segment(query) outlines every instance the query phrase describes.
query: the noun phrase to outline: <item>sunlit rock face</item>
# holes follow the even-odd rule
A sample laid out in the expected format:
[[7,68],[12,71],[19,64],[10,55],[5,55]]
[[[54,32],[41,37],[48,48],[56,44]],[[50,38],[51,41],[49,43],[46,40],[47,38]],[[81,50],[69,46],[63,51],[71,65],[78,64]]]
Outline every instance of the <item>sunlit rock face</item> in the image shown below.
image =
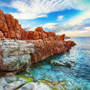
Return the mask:
[[21,39],[21,31],[22,29],[20,24],[19,24],[17,19],[13,19],[15,18],[10,14],[4,14],[2,10],[0,10],[0,31],[3,33],[4,37],[12,39]]
[[[0,10],[0,39],[2,43],[5,42],[1,40],[9,40],[8,41],[8,42],[6,41],[6,45],[9,41],[9,43],[11,43],[10,39],[17,40],[25,40],[26,42],[26,46],[23,48],[27,48],[27,43],[31,43],[34,44],[35,48],[34,46],[36,52],[31,55],[31,62],[34,63],[32,62],[37,62],[55,54],[60,54],[58,53],[64,52],[69,49],[76,44],[72,41],[64,41],[65,37],[65,34],[61,35],[56,35],[55,32],[45,32],[42,27],[39,27],[34,30],[36,31],[25,31],[25,30],[21,28],[21,26],[16,18],[15,20],[14,17],[10,14],[4,14],[2,10]],[[29,53],[30,51],[27,50],[27,53],[25,53],[21,52],[19,49],[17,50],[18,52],[15,51],[14,53],[9,53],[9,51],[7,55],[6,54],[4,55],[4,59],[3,60],[5,61],[0,60],[0,61],[4,63],[4,61],[6,62],[7,60],[7,63],[15,61],[18,62],[19,59],[19,62],[22,58],[20,58],[22,55],[23,59],[25,62],[25,57],[27,57],[32,53]],[[14,49],[18,48],[19,46],[14,43],[19,43],[19,41],[14,41],[13,43],[13,47],[15,47]],[[5,49],[4,48],[4,53],[6,53],[8,52],[5,52],[6,47],[4,44],[3,46]],[[16,56],[14,57],[8,57],[8,55],[11,56]],[[12,46],[9,45],[9,46],[12,50]],[[17,56],[17,54],[19,51],[20,53]],[[28,56],[24,55],[26,54],[28,53],[28,55]],[[7,69],[7,70],[12,70],[8,68]],[[13,58],[13,60],[11,59],[9,58]],[[4,68],[2,69],[6,69],[6,67]],[[16,70],[19,69],[18,67]],[[7,58],[5,57],[7,56]],[[6,66],[8,66],[7,64]],[[14,66],[13,64],[12,66]],[[15,55],[12,55],[13,54]],[[13,71],[13,68],[12,69]]]
[[35,32],[34,30],[35,35],[35,37],[33,33],[33,38],[34,36],[33,40],[26,40],[28,44],[29,43],[33,43],[35,46],[36,53],[32,54],[31,57],[31,61],[32,63],[40,61],[50,56],[54,56],[52,55],[57,54],[67,51],[66,50],[72,49],[70,48],[76,44],[72,41],[64,41],[65,37],[65,34],[61,35],[57,35],[53,32],[46,32],[41,28],[43,27],[40,27],[36,28]]
[[37,62],[42,60],[50,56],[54,56],[52,55],[57,54],[67,51],[65,50],[68,50],[73,46],[76,44],[72,41],[65,42],[65,41],[52,40],[45,38],[47,39],[41,40],[43,39],[35,40],[30,40],[26,41],[29,43],[33,43],[35,46],[36,53],[35,51],[35,53],[31,55],[31,60],[32,64],[33,62]]
[[31,56],[32,55],[29,55],[34,53],[34,44],[28,43],[28,45],[25,41],[17,40],[3,40],[1,41],[0,42],[0,70],[3,71],[12,71],[24,69],[28,68],[30,66]]
[[43,39],[51,37],[55,38],[53,39],[62,40],[60,39],[64,40],[65,36],[66,35],[61,36],[61,38],[58,34],[57,36],[54,32],[45,32],[42,27],[35,28],[37,29],[34,31],[26,31],[22,29],[20,24],[19,23],[17,19],[13,19],[15,18],[10,14],[4,14],[2,10],[0,10],[0,38],[5,38],[3,37],[7,38],[21,40],[34,40]]

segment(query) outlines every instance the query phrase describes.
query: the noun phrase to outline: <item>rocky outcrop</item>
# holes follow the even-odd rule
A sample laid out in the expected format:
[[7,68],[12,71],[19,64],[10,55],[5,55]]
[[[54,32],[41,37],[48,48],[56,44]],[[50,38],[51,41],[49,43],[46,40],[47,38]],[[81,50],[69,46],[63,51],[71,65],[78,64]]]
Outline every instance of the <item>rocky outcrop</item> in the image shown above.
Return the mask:
[[57,35],[53,32],[47,32],[43,31],[42,27],[38,27],[38,29],[37,27],[34,33],[35,33],[35,37],[34,35],[35,39],[38,37],[40,39],[34,40],[27,40],[26,39],[27,43],[32,43],[36,46],[35,47],[36,52],[35,53],[31,55],[31,61],[32,63],[40,61],[50,56],[54,56],[52,55],[57,54],[67,51],[65,50],[68,50],[73,46],[76,44],[72,41],[64,41],[65,37],[65,34],[61,35]]
[[76,65],[76,62],[72,61],[68,61],[62,60],[58,61],[54,60],[51,60],[50,63],[52,65],[59,66],[70,67],[68,68],[73,67],[77,66]]
[[[31,63],[37,62],[42,60],[50,56],[54,56],[52,55],[57,54],[64,52],[69,49],[76,44],[72,41],[64,41],[65,37],[65,34],[61,35],[56,35],[55,32],[45,32],[42,27],[39,27],[34,30],[36,31],[26,31],[22,29],[20,24],[19,23],[17,19],[13,19],[15,18],[10,14],[4,14],[2,10],[0,10],[0,41],[1,39],[0,44],[0,69],[3,70],[9,71],[16,70],[23,68],[23,66],[27,66],[26,67],[30,64],[28,64],[30,61],[31,58]],[[35,47],[34,47],[36,52],[34,53],[34,49],[33,51],[31,47],[34,46],[32,44],[34,44]],[[30,58],[30,55],[32,52],[33,54],[32,54]],[[31,44],[29,43],[33,43]],[[12,66],[11,64],[12,62]],[[11,40],[12,39],[14,40]],[[26,41],[23,41],[24,40]]]
[[25,69],[29,67],[30,65],[31,59],[31,55],[29,55],[34,53],[34,45],[30,43],[27,44],[25,41],[17,40],[3,40],[1,41],[0,42],[0,71],[15,71]]
[[[70,41],[70,42],[56,41],[47,39],[43,40],[39,39],[41,40],[31,40],[26,42],[31,43],[32,43],[36,46],[35,47],[36,52],[35,53],[31,55],[31,62],[34,63],[32,62],[37,62],[42,60],[50,56],[54,56],[52,55],[57,54],[67,51],[65,50],[69,50],[74,44],[71,44],[75,42]],[[69,46],[68,47],[68,45],[69,45]]]
[[39,27],[34,30],[36,31],[28,31],[22,30],[22,34],[21,37],[22,35],[21,39],[24,40],[34,40],[43,39],[44,40],[46,38],[50,38],[51,37],[55,40],[64,40],[65,38],[65,34],[64,34],[60,36],[61,35],[56,35],[55,32],[45,32],[42,27]]
[[21,37],[21,31],[22,29],[20,24],[19,24],[17,19],[13,19],[15,18],[10,14],[4,14],[2,10],[0,10],[0,30],[3,34],[5,38],[15,39],[19,39],[20,41]]
[[0,38],[4,38],[2,39],[7,38],[19,40],[34,40],[43,39],[47,38],[52,37],[55,39],[60,40],[60,39],[64,40],[65,36],[64,34],[62,38],[62,36],[60,37],[59,35],[55,35],[55,33],[53,32],[47,32],[43,31],[43,28],[41,27],[36,28],[36,30],[34,31],[26,31],[22,29],[20,24],[19,23],[17,19],[13,19],[15,18],[10,14],[4,14],[2,10],[0,10]]
[[68,83],[64,81],[53,81],[52,79],[44,80],[46,79],[42,80],[39,80],[35,82],[34,82],[33,78],[32,78],[25,76],[21,77],[23,76],[17,76],[11,75],[7,77],[0,78],[0,90],[65,90],[65,86],[69,84]]

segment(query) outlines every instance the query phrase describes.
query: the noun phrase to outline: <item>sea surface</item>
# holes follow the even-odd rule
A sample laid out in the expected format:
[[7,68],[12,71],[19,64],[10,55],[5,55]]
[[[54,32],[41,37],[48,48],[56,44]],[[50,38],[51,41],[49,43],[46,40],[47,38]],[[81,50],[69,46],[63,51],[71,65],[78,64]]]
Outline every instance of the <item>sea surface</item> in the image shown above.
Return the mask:
[[[29,74],[25,73],[27,72],[20,73],[23,74],[29,77],[33,77],[35,81],[39,80],[40,79],[48,79],[48,80],[50,79],[54,81],[66,81],[68,84],[63,87],[67,90],[90,90],[90,37],[73,37],[69,39],[75,41],[76,44],[78,44],[68,51],[64,52],[66,53],[60,53],[62,54],[55,55],[46,59],[42,62],[39,62],[31,66],[28,70]],[[51,65],[50,62],[51,60],[55,60],[58,61],[63,60],[68,61],[70,60],[75,62],[77,66],[69,68],[68,67],[58,66]],[[68,38],[67,40],[69,40]]]

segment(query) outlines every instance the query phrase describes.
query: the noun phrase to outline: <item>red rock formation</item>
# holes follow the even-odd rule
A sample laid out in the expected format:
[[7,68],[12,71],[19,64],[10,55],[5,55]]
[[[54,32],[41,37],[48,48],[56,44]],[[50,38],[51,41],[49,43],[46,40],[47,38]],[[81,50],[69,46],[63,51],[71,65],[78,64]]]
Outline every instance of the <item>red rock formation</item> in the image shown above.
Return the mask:
[[26,31],[22,29],[20,24],[19,24],[17,19],[14,19],[12,15],[8,14],[4,14],[2,10],[0,10],[0,39],[5,38],[3,39],[7,38],[14,39],[22,40],[26,40],[28,44],[29,43],[33,43],[35,45],[36,53],[32,54],[32,58],[31,56],[32,60],[31,61],[32,63],[35,62],[42,60],[46,58],[55,54],[57,54],[63,52],[64,52],[69,49],[76,44],[72,41],[64,41],[65,37],[65,34],[61,35],[56,35],[55,32],[45,32],[42,27],[39,27],[34,30],[36,31]]
[[35,62],[37,62],[46,58],[50,56],[53,56],[54,54],[58,54],[62,52],[64,52],[69,49],[76,44],[72,41],[64,41],[65,37],[65,34],[61,35],[57,35],[53,32],[47,32],[43,31],[42,27],[39,27],[37,28],[36,29],[32,36],[34,36],[33,40],[27,40],[27,43],[33,43],[35,46],[36,53],[32,54],[31,59],[32,63]]
[[0,30],[0,40],[3,40],[5,38],[2,32]]
[[45,32],[42,27],[39,27],[34,30],[36,31],[28,31],[22,30],[22,34],[21,37],[22,35],[21,39],[24,40],[35,40],[49,38],[51,37],[55,40],[64,40],[65,38],[65,34],[64,34],[60,36],[61,35],[56,35],[55,32]]
[[14,39],[25,40],[34,40],[43,39],[47,38],[52,37],[56,40],[64,40],[65,36],[65,35],[60,36],[55,34],[54,32],[45,32],[42,27],[39,27],[34,30],[36,31],[26,31],[22,29],[20,24],[19,24],[17,19],[13,19],[15,18],[10,14],[4,14],[2,10],[0,10],[0,31],[4,34],[2,35],[6,38]]
[[21,31],[22,29],[20,24],[19,24],[17,19],[14,19],[12,15],[8,14],[4,14],[2,10],[0,10],[0,30],[6,38],[15,39],[21,39]]
[[42,39],[36,40],[27,40],[28,43],[33,43],[35,46],[36,53],[32,54],[31,57],[31,62],[34,63],[32,62],[37,62],[46,58],[50,56],[54,56],[52,55],[57,54],[64,52],[69,49],[76,44],[72,41],[67,41],[67,42],[60,40],[62,41],[55,40],[51,38],[52,39],[49,38],[47,38],[43,40]]

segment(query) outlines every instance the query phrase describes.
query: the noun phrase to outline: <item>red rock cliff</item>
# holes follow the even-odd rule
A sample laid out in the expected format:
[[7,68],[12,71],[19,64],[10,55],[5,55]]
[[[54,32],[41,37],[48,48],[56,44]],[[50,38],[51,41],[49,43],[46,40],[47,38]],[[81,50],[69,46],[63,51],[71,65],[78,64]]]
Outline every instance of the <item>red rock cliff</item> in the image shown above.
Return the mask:
[[30,34],[28,34],[28,39],[26,39],[27,43],[33,43],[35,46],[36,53],[32,54],[31,57],[31,61],[32,63],[40,61],[50,56],[53,56],[54,54],[58,54],[62,52],[64,52],[69,49],[76,44],[72,41],[64,41],[65,37],[65,34],[61,35],[57,35],[53,32],[47,32],[43,31],[42,27],[38,27],[38,29],[37,27],[33,33],[32,31],[32,35]]
[[33,43],[35,45],[36,53],[32,54],[31,61],[32,63],[35,62],[42,60],[46,58],[55,54],[57,54],[63,52],[64,52],[69,49],[73,46],[76,44],[72,41],[64,41],[65,37],[65,34],[61,35],[56,35],[55,32],[45,32],[42,27],[39,27],[34,30],[36,31],[26,31],[22,29],[20,24],[19,23],[17,19],[13,19],[15,18],[10,14],[4,14],[2,10],[0,10],[0,39],[2,40],[6,38],[20,40],[26,40],[27,43]]
[[14,19],[12,15],[10,14],[4,14],[3,11],[0,10],[0,30],[3,34],[5,38],[16,39],[21,39],[21,33],[22,29],[20,24],[19,24],[17,19]]

